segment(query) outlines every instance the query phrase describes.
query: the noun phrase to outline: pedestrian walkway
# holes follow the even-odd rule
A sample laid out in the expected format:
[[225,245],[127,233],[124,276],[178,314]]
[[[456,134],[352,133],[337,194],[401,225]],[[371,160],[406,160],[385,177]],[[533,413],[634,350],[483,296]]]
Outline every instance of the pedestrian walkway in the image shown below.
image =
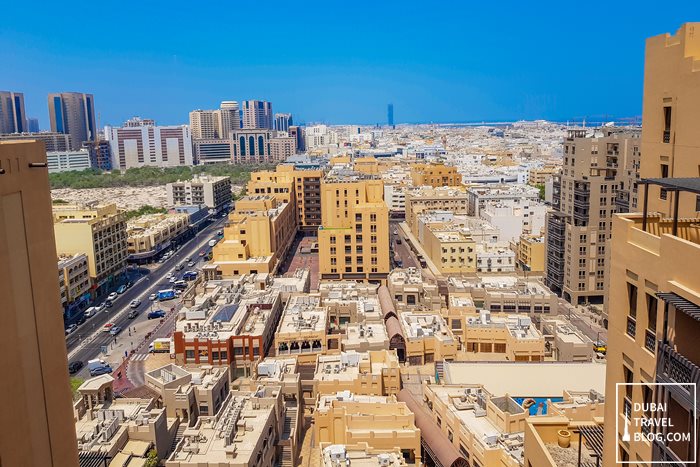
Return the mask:
[[137,361],[142,361],[146,360],[149,356],[149,354],[145,354],[141,353],[139,354],[134,354],[131,358],[131,360],[132,362]]

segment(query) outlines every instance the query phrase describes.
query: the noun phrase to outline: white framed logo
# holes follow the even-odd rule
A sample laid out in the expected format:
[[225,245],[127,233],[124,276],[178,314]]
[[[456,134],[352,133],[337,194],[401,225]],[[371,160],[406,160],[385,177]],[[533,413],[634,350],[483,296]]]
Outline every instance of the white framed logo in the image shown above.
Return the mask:
[[[691,445],[692,459],[680,459],[675,465],[697,465],[698,421],[698,411],[696,383],[640,383],[616,383],[616,395],[615,400],[616,408],[615,431],[618,443],[622,441],[626,443],[631,441],[638,442],[647,441],[651,443],[656,442],[665,445],[670,442],[687,442]],[[627,391],[620,392],[620,389],[634,386],[661,387],[671,387],[675,386],[690,387],[693,401],[693,424],[690,428],[690,433],[683,427],[674,426],[669,414],[669,407],[664,403],[657,403],[653,402],[648,404],[631,403],[629,415],[620,411],[620,406],[624,407],[624,397]],[[616,464],[630,465],[639,463],[635,460],[624,461],[620,459],[620,450],[616,448]],[[646,464],[668,464],[669,461],[659,461],[647,460]],[[620,426],[621,417],[625,425],[621,433]],[[648,433],[643,432],[645,427],[649,428]],[[661,429],[666,429],[666,433],[662,433]],[[647,418],[646,413],[652,415]]]

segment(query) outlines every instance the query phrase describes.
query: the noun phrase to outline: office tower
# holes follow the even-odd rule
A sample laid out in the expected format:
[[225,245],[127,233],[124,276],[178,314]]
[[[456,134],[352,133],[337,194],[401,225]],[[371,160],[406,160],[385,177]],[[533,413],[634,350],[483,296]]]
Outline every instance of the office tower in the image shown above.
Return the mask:
[[242,120],[243,124],[242,128],[247,129],[273,129],[273,121],[272,106],[270,102],[255,100],[248,100],[242,102]]
[[[617,191],[621,184],[629,183],[630,177],[635,179],[640,156],[640,141],[637,129],[603,128],[599,130],[570,130],[564,142],[564,158],[561,182],[559,210],[547,214],[546,276],[545,282],[554,291],[572,304],[603,303],[606,286],[606,258],[610,257],[606,249],[606,243],[610,237],[612,227],[611,222],[616,209]],[[627,174],[627,166],[635,168],[633,175]]]
[[394,128],[394,108],[393,104],[389,103],[387,107],[387,116],[388,126],[392,128]]
[[261,129],[249,129],[245,128],[232,132],[233,146],[233,164],[251,164],[267,163],[271,162],[270,153],[270,146],[269,142],[272,137],[272,131]]
[[71,150],[72,144],[72,140],[71,135],[53,132],[42,132],[38,133],[28,133],[16,134],[0,135],[0,141],[15,140],[35,140],[42,141],[45,145],[46,151],[66,151]]
[[156,126],[152,120],[145,120],[135,117],[125,123],[122,128],[105,126],[105,136],[111,147],[113,168],[122,170],[134,167],[150,166],[167,167],[193,165],[192,140],[188,125],[170,126]]
[[28,118],[27,119],[27,131],[31,133],[39,132],[40,130],[39,122],[38,118],[34,118],[30,117]]
[[108,171],[112,169],[112,164],[111,147],[109,141],[103,140],[99,140],[94,142],[84,142],[82,148],[88,151],[90,155],[90,162],[92,167],[102,170]]
[[218,119],[214,110],[196,110],[189,113],[190,128],[193,139],[217,139],[222,137],[218,123]]
[[7,91],[0,91],[0,134],[7,133],[21,133],[29,131],[27,127],[27,120],[25,110],[23,93]]
[[78,456],[67,367],[66,351],[56,266],[57,255],[52,231],[51,202],[44,147],[40,142],[0,142],[0,275],[3,279],[0,283],[1,308],[0,319],[3,335],[0,346],[3,356],[0,366],[3,376],[0,380],[0,392],[7,402],[3,409],[3,422],[0,428],[0,461],[3,466],[34,466],[69,467],[78,465]]
[[196,164],[230,163],[232,159],[232,139],[194,139],[193,142],[194,160]]
[[230,132],[241,128],[241,121],[239,105],[237,101],[221,101],[219,112],[218,111],[220,128],[221,130],[222,138],[230,138]]
[[303,127],[297,126],[290,126],[288,130],[289,136],[295,137],[296,141],[296,148],[297,152],[303,152],[306,150],[305,143],[304,131]]
[[117,209],[116,204],[99,204],[95,202],[85,205],[53,205],[53,213],[54,221],[53,230],[55,235],[56,249],[59,254],[73,255],[84,252],[87,256],[89,272],[93,285],[93,292],[96,296],[108,289],[117,282],[126,269],[127,246],[126,216],[124,211]]
[[47,152],[47,161],[49,173],[54,173],[68,171],[80,171],[92,168],[90,152],[86,149],[76,151]]
[[[644,86],[640,202],[642,213],[615,216],[611,244],[611,264],[607,304],[609,312],[604,454],[605,465],[617,465],[616,460],[648,466],[650,461],[679,466],[679,460],[697,466],[698,434],[691,429],[698,425],[696,402],[700,385],[700,354],[698,348],[700,309],[700,238],[697,234],[697,217],[700,183],[698,164],[700,157],[700,133],[696,130],[700,116],[700,73],[696,64],[700,58],[700,23],[686,23],[673,35],[665,34],[649,38],[646,43]],[[651,418],[674,426],[640,429],[637,421]],[[664,402],[666,410],[639,410],[638,403]],[[690,434],[689,440],[664,443],[670,432]],[[662,435],[653,441],[639,440],[640,432]],[[626,424],[628,428],[629,440],[624,437]],[[657,386],[657,382],[676,385]]]
[[49,116],[52,132],[71,134],[71,149],[75,150],[79,149],[84,141],[94,141],[97,137],[94,108],[94,100],[92,94],[88,94],[71,92],[65,93],[57,93],[49,94],[48,99]]
[[275,113],[275,130],[283,132],[289,132],[289,127],[293,125],[293,121],[292,114],[288,113]]
[[335,280],[359,280],[380,283],[384,283],[390,270],[389,257],[389,236],[388,209],[383,200],[383,182],[375,175],[365,175],[342,166],[335,166],[323,179],[321,185],[321,199],[322,223],[318,230],[320,260],[319,271],[322,279]]

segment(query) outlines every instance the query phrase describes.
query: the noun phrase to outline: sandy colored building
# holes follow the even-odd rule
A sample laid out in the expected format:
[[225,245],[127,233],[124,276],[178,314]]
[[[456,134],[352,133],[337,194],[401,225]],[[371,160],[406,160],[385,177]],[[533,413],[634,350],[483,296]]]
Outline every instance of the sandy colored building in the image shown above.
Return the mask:
[[356,395],[347,391],[329,395],[318,395],[314,414],[313,435],[317,443],[348,444],[366,443],[370,448],[382,450],[393,450],[397,447],[407,461],[419,465],[421,461],[421,432],[415,425],[414,416],[405,403],[397,401],[395,396]]
[[352,324],[382,323],[382,315],[377,294],[378,286],[374,284],[351,281],[322,281],[319,285],[319,293],[321,297],[321,302],[328,310],[330,327],[342,331]]
[[561,166],[553,164],[546,164],[542,167],[532,168],[528,171],[528,180],[529,184],[534,186],[539,185],[544,185],[548,179],[552,178],[553,176],[561,171]]
[[372,157],[359,157],[352,160],[353,169],[358,172],[370,175],[378,175],[380,172],[379,162],[376,158]]
[[481,354],[496,354],[508,361],[544,361],[545,349],[545,340],[543,336],[537,329],[528,316],[518,316],[503,314],[493,314],[483,309],[478,315],[463,315],[462,330],[456,330],[452,320],[452,331],[455,336],[459,335],[466,351]]
[[389,298],[393,300],[397,311],[401,312],[406,311],[432,311],[439,312],[443,306],[444,298],[440,295],[437,284],[424,277],[422,273],[422,269],[416,268],[406,268],[404,269],[394,268],[390,274],[386,288],[379,288],[379,294],[386,293]]
[[416,465],[414,462],[407,463],[403,457],[401,450],[397,448],[392,450],[386,449],[373,449],[366,443],[358,443],[353,445],[321,443],[319,453],[321,467],[350,467],[351,465],[357,467],[374,467],[378,465],[388,467],[399,467]]
[[348,391],[356,395],[396,395],[401,388],[399,362],[395,352],[386,350],[364,352],[346,351],[338,354],[317,356],[314,378],[314,397],[323,394],[333,394],[344,391]]
[[67,372],[67,362],[58,286],[56,279],[56,251],[52,231],[51,203],[44,145],[39,142],[4,142],[0,143],[0,273],[4,279],[0,284],[0,294],[3,298],[0,320],[3,330],[2,349],[4,356],[1,366],[4,377],[0,379],[0,391],[9,402],[4,409],[3,423],[0,427],[0,455],[3,465],[38,465],[54,467],[78,467],[78,455],[71,413],[71,396]]
[[440,187],[436,188],[423,186],[406,191],[405,198],[405,215],[406,221],[411,228],[415,225],[417,216],[424,211],[435,210],[451,211],[455,214],[468,214],[469,199],[465,189],[461,187]]
[[334,280],[359,280],[377,283],[384,282],[390,270],[388,209],[383,200],[383,182],[377,178],[353,171],[343,166],[335,166],[323,179],[321,184],[322,212],[322,224],[318,229],[319,245],[319,268],[321,279]]
[[171,242],[186,232],[189,227],[189,214],[178,213],[176,214],[150,214],[138,217],[127,222],[127,233],[128,237],[127,241],[129,257],[130,260],[147,260],[152,258],[164,249],[170,246]]
[[116,204],[101,204],[94,203],[85,205],[53,205],[54,232],[57,252],[61,254],[73,255],[83,253],[87,254],[89,270],[93,288],[92,292],[99,294],[103,287],[107,288],[117,281],[119,277],[125,270],[128,251],[125,213],[117,208]]
[[595,355],[593,347],[593,342],[569,321],[562,318],[559,317],[555,318],[546,318],[542,320],[541,327],[546,340],[550,345],[552,357],[557,361],[568,362],[588,362],[592,361]]
[[270,194],[282,201],[290,202],[295,206],[298,226],[302,231],[315,235],[318,227],[321,222],[321,209],[320,205],[321,193],[320,187],[323,170],[296,170],[294,165],[279,164],[274,171],[259,171],[251,173],[251,178],[247,186],[247,193],[252,194]]
[[218,177],[201,175],[190,180],[174,182],[166,185],[167,197],[168,206],[177,206],[203,205],[215,212],[220,212],[231,204],[232,197],[231,192],[231,177],[223,176]]
[[273,273],[286,253],[294,237],[296,230],[296,220],[294,206],[287,202],[279,202],[275,197],[268,195],[251,195],[242,198],[236,202],[235,211],[229,214],[229,223],[223,230],[225,235],[212,249],[213,256],[211,264],[216,267],[216,277],[233,277],[250,273]]
[[278,163],[283,162],[296,153],[296,138],[292,136],[285,136],[277,135],[269,140],[270,156],[270,161],[273,163]]
[[[700,155],[700,137],[694,127],[698,119],[700,75],[694,65],[700,57],[700,23],[686,23],[673,35],[665,34],[649,38],[646,43],[641,173],[643,213],[619,215],[614,218],[607,304],[609,312],[606,399],[606,418],[604,465],[615,465],[616,461],[666,462],[670,464],[697,459],[698,449],[697,441],[667,441],[665,437],[650,442],[645,438],[638,439],[640,428],[634,420],[664,416],[675,428],[657,428],[658,434],[687,432],[690,425],[699,421],[693,398],[698,396],[697,385],[700,381],[700,358],[697,345],[700,296],[700,277],[697,266],[700,260],[700,237],[697,230],[697,200],[700,190],[698,175],[697,166]],[[668,408],[662,413],[636,410],[635,404],[663,400]],[[630,441],[623,440],[624,428],[629,420]],[[653,383],[675,383],[676,387],[653,387]],[[685,384],[696,383],[695,391]]]
[[442,360],[454,360],[459,346],[458,340],[454,338],[452,333],[443,317],[439,314],[411,312],[403,312],[398,316],[405,338],[406,359],[410,365],[421,365]]
[[280,319],[274,338],[276,356],[295,356],[300,364],[306,364],[315,363],[318,354],[323,354],[329,349],[340,349],[341,333],[329,334],[328,311],[326,307],[322,306],[320,297],[316,295],[293,294],[289,299]]
[[59,256],[58,261],[59,286],[61,294],[61,303],[66,311],[73,305],[78,305],[89,297],[89,293],[91,285],[91,279],[89,273],[87,254],[79,253],[74,255],[67,255]]
[[430,186],[434,188],[448,186],[460,186],[462,183],[462,177],[455,166],[446,166],[442,163],[424,164],[420,163],[411,166],[410,171],[411,179],[414,186]]
[[516,257],[518,265],[523,271],[534,272],[544,272],[545,264],[545,239],[543,235],[534,235],[522,234],[516,246]]

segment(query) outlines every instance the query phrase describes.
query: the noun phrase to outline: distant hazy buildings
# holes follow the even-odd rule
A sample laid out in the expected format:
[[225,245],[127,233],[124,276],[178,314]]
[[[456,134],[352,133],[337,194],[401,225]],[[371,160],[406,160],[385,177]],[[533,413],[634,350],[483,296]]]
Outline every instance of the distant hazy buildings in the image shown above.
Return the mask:
[[23,93],[8,91],[0,91],[0,134],[13,133],[22,133],[28,131],[24,103],[24,98]]
[[77,170],[78,171],[87,169],[91,167],[91,160],[89,151],[84,149],[83,150],[73,151],[47,152],[47,161],[49,173],[53,173],[60,172]]
[[242,120],[244,129],[273,129],[273,123],[272,104],[269,102],[257,100],[248,100],[242,102]]
[[287,132],[289,131],[289,127],[293,125],[293,119],[292,114],[288,113],[275,113],[275,122],[274,129],[278,131]]
[[288,130],[288,134],[296,139],[296,148],[298,152],[304,152],[306,149],[305,137],[305,133],[303,128],[299,126],[290,126]]
[[189,113],[190,127],[193,139],[225,139],[229,138],[231,132],[240,128],[240,116],[238,103],[235,101],[225,101],[221,103],[221,108],[214,110],[195,110]]
[[392,103],[389,103],[387,107],[387,120],[388,126],[393,128],[394,126],[394,107]]
[[122,128],[105,126],[105,137],[110,143],[112,155],[112,167],[116,169],[127,169],[133,167],[151,166],[168,167],[187,165],[193,165],[192,140],[189,127],[185,125],[173,126],[156,126],[154,121],[135,118],[126,122]]
[[34,118],[31,117],[27,118],[27,123],[28,131],[31,132],[39,132],[40,130],[39,122],[38,118]]
[[72,140],[71,135],[53,132],[41,132],[39,133],[33,133],[11,134],[0,135],[0,141],[5,140],[37,140],[44,143],[46,151],[67,151],[72,149]]
[[48,99],[49,118],[52,132],[71,134],[71,149],[78,150],[84,141],[94,141],[96,138],[96,130],[93,95],[82,93],[69,92],[65,93],[57,93],[49,94]]

